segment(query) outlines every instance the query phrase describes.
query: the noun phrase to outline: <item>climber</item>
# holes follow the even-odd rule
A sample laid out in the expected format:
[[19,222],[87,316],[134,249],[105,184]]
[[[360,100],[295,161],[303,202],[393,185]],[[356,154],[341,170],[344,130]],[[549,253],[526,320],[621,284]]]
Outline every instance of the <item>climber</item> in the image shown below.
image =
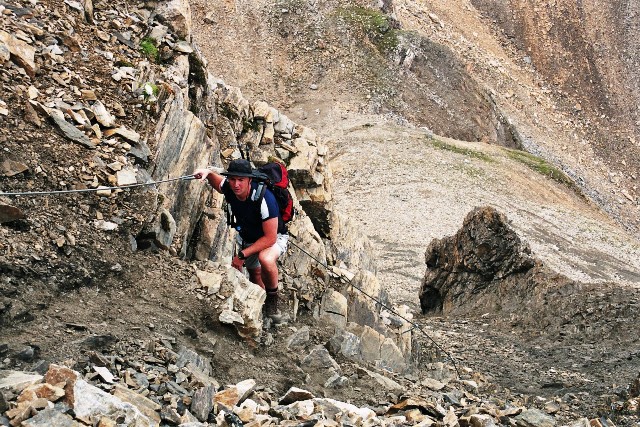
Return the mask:
[[257,184],[251,163],[244,159],[238,159],[231,162],[226,172],[216,172],[213,168],[199,169],[194,172],[194,177],[203,182],[208,182],[215,190],[224,195],[234,217],[233,224],[238,232],[236,238],[240,249],[234,256],[231,263],[233,267],[241,271],[246,266],[251,281],[265,290],[267,295],[264,307],[265,314],[274,324],[281,323],[283,319],[278,309],[278,274],[277,259],[287,250],[288,235],[280,214],[279,206],[272,192],[267,188],[262,197],[256,197]]

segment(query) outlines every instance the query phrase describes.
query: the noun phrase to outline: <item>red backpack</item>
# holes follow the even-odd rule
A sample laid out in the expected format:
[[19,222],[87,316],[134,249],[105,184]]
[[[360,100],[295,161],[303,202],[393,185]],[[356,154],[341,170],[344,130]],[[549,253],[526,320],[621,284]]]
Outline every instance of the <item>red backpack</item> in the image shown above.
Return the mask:
[[271,190],[275,197],[279,207],[281,218],[285,224],[292,220],[294,216],[293,199],[288,189],[289,183],[289,178],[287,169],[281,163],[275,162],[271,162],[257,168],[254,172],[254,179],[259,182],[258,188],[255,192],[257,196],[254,201],[261,201],[267,187]]

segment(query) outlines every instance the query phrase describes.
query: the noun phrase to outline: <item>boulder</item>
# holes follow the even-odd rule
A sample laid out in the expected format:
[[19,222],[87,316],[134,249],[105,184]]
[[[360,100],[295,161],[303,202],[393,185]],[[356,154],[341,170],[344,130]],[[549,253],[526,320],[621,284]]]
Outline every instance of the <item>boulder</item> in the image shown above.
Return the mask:
[[179,38],[191,42],[191,26],[192,26],[190,6],[188,0],[170,0],[165,2],[161,2],[155,10],[157,19],[165,24],[174,31]]
[[496,293],[503,289],[515,286],[520,281],[525,287],[530,280],[527,275],[536,264],[526,243],[521,241],[513,229],[509,226],[506,216],[491,207],[474,208],[466,217],[462,227],[454,236],[432,240],[424,254],[427,267],[420,292],[420,301],[423,312],[440,311],[447,311],[468,301],[478,300],[483,294],[489,299],[499,302],[499,297]]
[[0,45],[10,52],[10,57],[18,66],[22,67],[29,76],[33,78],[36,74],[37,68],[35,61],[35,48],[13,36],[5,31],[0,30]]

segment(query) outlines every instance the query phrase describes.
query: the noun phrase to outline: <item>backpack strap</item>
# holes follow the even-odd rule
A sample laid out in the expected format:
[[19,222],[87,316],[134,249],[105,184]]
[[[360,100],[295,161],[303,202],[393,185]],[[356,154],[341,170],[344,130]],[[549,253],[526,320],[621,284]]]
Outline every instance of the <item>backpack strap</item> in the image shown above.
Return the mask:
[[251,201],[261,203],[267,188],[267,185],[263,182],[259,182],[258,185],[255,190],[251,193],[250,198]]

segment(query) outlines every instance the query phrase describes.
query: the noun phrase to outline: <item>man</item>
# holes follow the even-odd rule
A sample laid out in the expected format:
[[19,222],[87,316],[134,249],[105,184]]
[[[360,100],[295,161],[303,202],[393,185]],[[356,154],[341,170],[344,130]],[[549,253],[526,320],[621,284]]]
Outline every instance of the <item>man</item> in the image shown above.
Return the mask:
[[286,229],[280,215],[279,206],[272,192],[267,188],[261,201],[256,195],[258,184],[253,180],[254,172],[248,160],[239,159],[231,162],[226,172],[218,173],[209,169],[197,169],[193,176],[203,182],[208,182],[215,190],[224,195],[235,219],[235,227],[238,232],[237,238],[240,249],[232,260],[232,266],[242,272],[243,266],[247,268],[251,281],[266,290],[265,313],[275,324],[283,321],[278,312],[278,275],[277,258],[286,251],[288,240]]

